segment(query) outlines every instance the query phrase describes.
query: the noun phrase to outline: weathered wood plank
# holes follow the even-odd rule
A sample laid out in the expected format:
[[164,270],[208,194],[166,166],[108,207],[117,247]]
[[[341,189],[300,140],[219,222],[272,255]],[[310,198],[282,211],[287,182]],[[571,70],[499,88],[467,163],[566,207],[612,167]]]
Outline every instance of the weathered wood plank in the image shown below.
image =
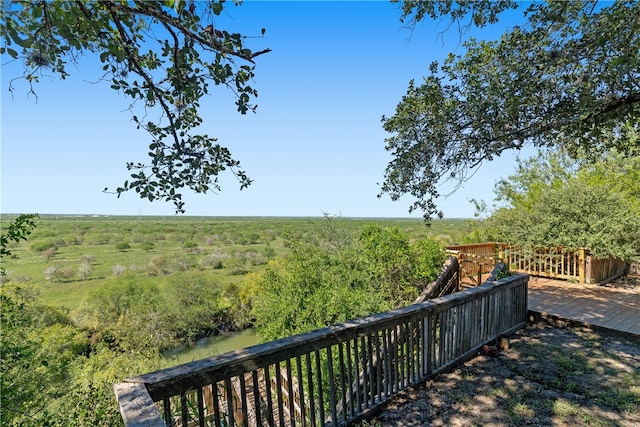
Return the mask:
[[144,384],[139,383],[123,382],[114,385],[114,391],[118,401],[120,412],[126,427],[166,427],[161,415],[150,396]]
[[529,284],[528,303],[528,309],[533,312],[554,317],[589,325],[593,327],[600,327],[633,335],[640,336],[640,290],[626,290],[593,285],[586,285],[536,278],[532,278]]

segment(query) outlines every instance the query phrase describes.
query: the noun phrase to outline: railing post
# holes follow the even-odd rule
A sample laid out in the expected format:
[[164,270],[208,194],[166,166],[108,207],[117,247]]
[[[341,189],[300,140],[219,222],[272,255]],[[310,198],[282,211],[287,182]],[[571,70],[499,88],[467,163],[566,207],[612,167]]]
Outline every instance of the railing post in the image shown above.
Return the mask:
[[585,283],[591,284],[592,283],[596,283],[599,281],[596,278],[598,274],[598,272],[594,272],[594,266],[592,263],[592,257],[591,255],[587,253],[585,257]]
[[580,283],[586,283],[586,249],[584,248],[580,248],[579,251],[579,267],[578,278]]

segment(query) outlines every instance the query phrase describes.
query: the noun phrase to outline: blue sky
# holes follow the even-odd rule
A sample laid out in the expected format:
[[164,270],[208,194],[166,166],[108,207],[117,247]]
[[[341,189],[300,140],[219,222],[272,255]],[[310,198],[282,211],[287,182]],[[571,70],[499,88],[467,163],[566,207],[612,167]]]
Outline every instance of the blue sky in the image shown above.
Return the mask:
[[[271,47],[272,52],[258,58],[254,85],[259,91],[257,114],[237,114],[231,95],[224,87],[215,88],[202,105],[203,132],[218,138],[220,143],[228,147],[254,182],[249,188],[241,191],[232,176],[222,176],[222,191],[217,194],[185,194],[187,215],[228,216],[321,216],[325,213],[346,217],[421,217],[420,212],[409,215],[410,198],[392,202],[387,195],[378,200],[377,196],[390,155],[384,150],[386,134],[381,125],[381,116],[393,114],[411,79],[421,80],[433,60],[442,60],[451,50],[461,54],[460,37],[455,28],[443,33],[448,23],[424,21],[413,32],[402,26],[398,6],[387,2],[246,2],[240,7],[228,6],[216,25],[251,36],[266,27],[265,38],[252,40],[249,45],[255,50]],[[23,81],[15,81],[13,96],[8,90],[10,81],[21,74],[21,64],[2,57],[1,213],[152,215],[174,215],[173,203],[141,201],[134,192],[119,197],[101,192],[104,187],[117,188],[129,175],[124,165],[128,161],[145,162],[150,137],[131,123],[127,97],[110,89],[108,81],[92,85],[101,76],[95,58],[81,58],[77,67],[70,65],[71,78],[44,77],[36,87],[37,101]],[[514,155],[507,155],[485,166],[456,193],[438,202],[447,218],[473,217],[471,198],[491,200],[494,182],[512,173]],[[496,27],[474,32],[477,37],[494,38],[516,21],[506,16]]]

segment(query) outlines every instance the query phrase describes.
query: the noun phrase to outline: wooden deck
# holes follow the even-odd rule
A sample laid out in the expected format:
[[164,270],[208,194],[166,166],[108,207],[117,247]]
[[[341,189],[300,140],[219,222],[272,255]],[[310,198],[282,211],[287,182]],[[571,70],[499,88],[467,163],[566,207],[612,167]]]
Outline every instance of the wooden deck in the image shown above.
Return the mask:
[[545,316],[580,323],[593,327],[634,336],[640,337],[640,289],[627,290],[593,285],[575,284],[564,281],[532,277],[529,282],[528,303],[529,311]]

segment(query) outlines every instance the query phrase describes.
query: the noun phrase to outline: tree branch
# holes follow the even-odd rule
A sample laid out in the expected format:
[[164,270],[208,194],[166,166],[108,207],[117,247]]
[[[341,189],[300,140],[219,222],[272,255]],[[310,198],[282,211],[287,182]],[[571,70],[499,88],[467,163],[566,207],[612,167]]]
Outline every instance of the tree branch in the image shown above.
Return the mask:
[[177,134],[172,112],[164,100],[164,94],[155,84],[149,75],[144,70],[138,62],[135,54],[131,50],[129,46],[132,42],[126,31],[122,25],[116,11],[113,7],[114,3],[112,2],[108,2],[110,14],[122,39],[123,43],[121,45],[130,63],[134,68],[137,74],[141,76],[155,95],[162,108],[165,112],[169,121],[169,128],[176,144],[179,145],[179,138]]
[[117,7],[129,13],[145,15],[154,18],[159,21],[170,25],[178,29],[184,36],[192,39],[204,46],[206,46],[220,53],[231,55],[255,64],[253,58],[271,51],[271,49],[265,49],[248,56],[240,52],[227,49],[213,37],[207,39],[199,34],[192,31],[186,27],[177,19],[169,15],[157,11],[151,8],[150,4],[144,3],[136,3],[136,7],[140,4],[141,8],[133,8],[125,4],[118,4]]

